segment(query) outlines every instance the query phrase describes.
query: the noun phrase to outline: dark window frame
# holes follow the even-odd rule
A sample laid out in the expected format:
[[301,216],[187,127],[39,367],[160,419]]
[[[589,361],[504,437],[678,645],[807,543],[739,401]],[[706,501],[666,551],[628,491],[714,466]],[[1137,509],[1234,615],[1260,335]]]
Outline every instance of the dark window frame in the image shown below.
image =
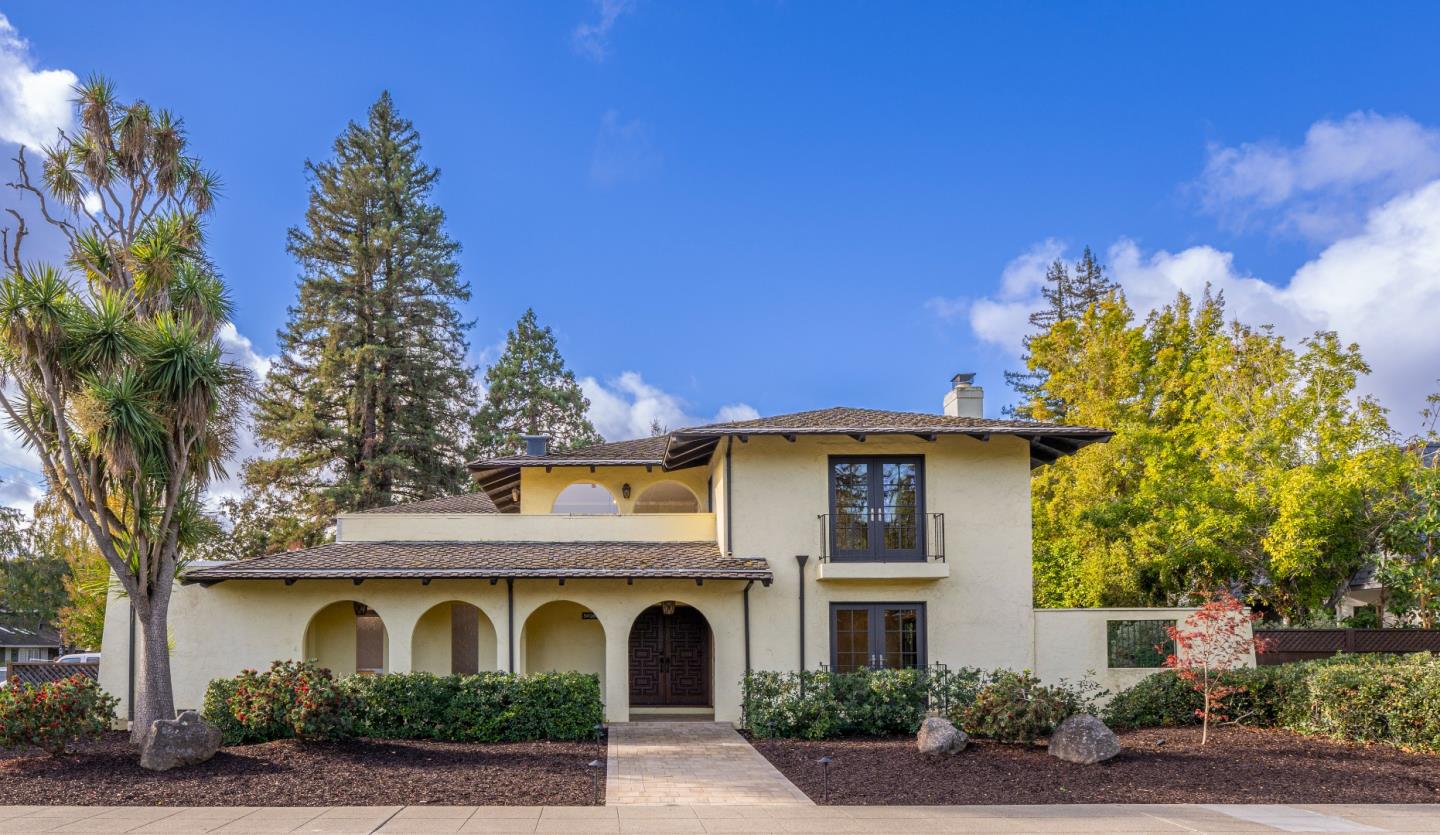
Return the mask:
[[[1165,656],[1175,653],[1174,641],[1165,634],[1165,627],[1175,626],[1175,621],[1162,618],[1111,618],[1105,620],[1107,669],[1117,670],[1136,669],[1163,669]],[[1134,629],[1138,624],[1151,625],[1158,625],[1163,636],[1157,644],[1162,649],[1157,649],[1153,646],[1147,646],[1138,649],[1132,646],[1127,648],[1137,652],[1133,655],[1121,659],[1114,642],[1118,632],[1127,628]],[[1116,664],[1116,660],[1136,660],[1143,651],[1155,659],[1155,663],[1147,664]]]
[[[869,609],[871,622],[870,629],[871,634],[870,655],[884,654],[875,652],[874,642],[877,623],[883,623],[883,617],[876,618],[877,610],[890,609],[916,609],[918,619],[917,640],[917,669],[925,669],[928,665],[928,615],[926,602],[913,601],[846,601],[848,602],[830,602],[828,612],[829,662],[831,671],[839,669],[838,656],[837,614],[840,609]],[[865,669],[877,669],[867,664]]]
[[[830,522],[825,533],[830,541],[823,544],[830,560],[838,562],[923,562],[927,560],[926,465],[924,454],[885,455],[881,454],[831,454],[827,460],[827,509]],[[916,467],[916,515],[915,548],[911,551],[888,551],[883,548],[883,534],[877,539],[873,528],[868,535],[873,545],[867,554],[843,553],[837,546],[837,533],[840,523],[836,505],[836,464],[860,462],[883,468],[885,463],[913,463]],[[874,502],[873,489],[870,498]]]

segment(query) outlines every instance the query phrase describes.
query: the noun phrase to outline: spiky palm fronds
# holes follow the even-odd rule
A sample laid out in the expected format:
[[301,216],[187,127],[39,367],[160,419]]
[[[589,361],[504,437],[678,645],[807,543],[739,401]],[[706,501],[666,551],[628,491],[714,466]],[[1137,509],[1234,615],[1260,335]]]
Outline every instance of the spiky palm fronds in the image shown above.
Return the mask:
[[142,347],[139,327],[133,318],[132,306],[125,293],[109,289],[102,289],[86,304],[78,306],[77,314],[69,324],[68,337],[71,347],[67,361],[75,371],[81,373],[109,373],[132,361]]
[[[20,364],[27,365],[58,351],[64,342],[66,329],[75,314],[78,303],[69,284],[59,270],[50,265],[31,265],[20,272],[12,274],[0,282],[0,329],[0,335],[11,349]],[[22,369],[10,369],[29,377],[30,371]]]

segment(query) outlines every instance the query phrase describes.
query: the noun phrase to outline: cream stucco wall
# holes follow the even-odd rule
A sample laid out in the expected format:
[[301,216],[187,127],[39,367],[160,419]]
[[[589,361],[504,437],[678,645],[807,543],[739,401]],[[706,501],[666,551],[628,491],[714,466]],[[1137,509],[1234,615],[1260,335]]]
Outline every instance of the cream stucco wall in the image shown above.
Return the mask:
[[[1075,681],[1091,677],[1112,695],[1130,687],[1157,671],[1149,668],[1107,668],[1107,620],[1159,620],[1171,625],[1177,624],[1194,612],[1195,608],[1103,608],[1099,609],[1035,609],[1035,672],[1041,678],[1052,683],[1064,679]],[[1255,666],[1253,649],[1247,656],[1236,660],[1238,666]],[[1244,637],[1251,636],[1250,624],[1247,620],[1242,627]]]
[[542,514],[348,514],[338,520],[337,538],[343,541],[531,541],[554,542],[639,541],[643,542],[714,541],[716,522],[709,512],[622,515]]
[[[411,639],[412,670],[444,675],[452,674],[452,605],[465,601],[446,601],[433,607],[418,620]],[[482,610],[478,615],[476,668],[481,671],[501,669],[497,661],[497,641],[495,627]]]
[[[730,471],[735,555],[767,557],[776,578],[772,587],[752,590],[752,627],[757,637],[753,666],[758,669],[795,669],[799,659],[799,604],[800,574],[795,555],[810,555],[806,568],[805,665],[809,670],[830,663],[829,603],[919,602],[927,609],[928,661],[963,666],[1026,668],[1032,666],[1031,555],[1028,443],[1016,438],[997,436],[986,442],[963,436],[941,436],[931,443],[914,436],[871,436],[862,443],[846,436],[800,436],[793,443],[774,436],[751,436],[748,442],[734,442]],[[925,513],[944,513],[946,558],[950,576],[940,579],[816,580],[822,544],[817,516],[828,512],[828,468],[830,455],[922,455],[925,459]]]

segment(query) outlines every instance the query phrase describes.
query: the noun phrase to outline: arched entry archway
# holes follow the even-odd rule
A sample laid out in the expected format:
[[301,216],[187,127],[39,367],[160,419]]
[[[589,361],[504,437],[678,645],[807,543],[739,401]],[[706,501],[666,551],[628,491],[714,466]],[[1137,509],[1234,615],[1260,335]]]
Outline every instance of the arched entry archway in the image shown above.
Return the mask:
[[708,622],[698,609],[676,601],[667,601],[645,609],[636,617],[629,635],[629,686],[631,707],[713,707],[712,633]]
[[430,672],[438,675],[465,674],[496,670],[496,633],[492,622],[485,612],[471,604],[459,601],[447,601],[431,608],[417,621],[412,638],[412,669],[418,672]]
[[339,675],[385,673],[388,669],[388,636],[384,623],[379,614],[365,604],[357,601],[346,600],[329,604],[314,614],[307,626],[304,642],[305,656]]
[[559,600],[545,603],[533,611],[526,619],[520,634],[520,670],[526,673],[571,671],[596,674],[604,684],[605,677],[605,629],[591,609],[571,601]]

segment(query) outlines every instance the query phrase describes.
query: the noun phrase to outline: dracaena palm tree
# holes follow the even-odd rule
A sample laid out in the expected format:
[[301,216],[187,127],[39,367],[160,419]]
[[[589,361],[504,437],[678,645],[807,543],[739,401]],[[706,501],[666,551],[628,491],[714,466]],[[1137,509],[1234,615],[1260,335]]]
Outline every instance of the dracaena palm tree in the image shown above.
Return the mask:
[[[250,385],[245,371],[224,359],[218,335],[232,310],[225,286],[204,255],[203,219],[212,209],[219,183],[191,154],[180,118],[139,101],[121,102],[110,82],[98,76],[75,88],[79,127],[41,150],[40,175],[35,178],[23,147],[15,159],[16,177],[10,184],[24,199],[0,241],[7,275],[0,282],[0,403],[9,425],[40,458],[50,491],[83,525],[117,577],[139,620],[141,643],[131,737],[139,739],[155,719],[174,716],[166,619],[174,580],[187,549],[215,529],[201,507],[203,491],[234,447],[235,420]],[[31,222],[50,226],[66,244],[62,261],[27,260],[25,245]]]

